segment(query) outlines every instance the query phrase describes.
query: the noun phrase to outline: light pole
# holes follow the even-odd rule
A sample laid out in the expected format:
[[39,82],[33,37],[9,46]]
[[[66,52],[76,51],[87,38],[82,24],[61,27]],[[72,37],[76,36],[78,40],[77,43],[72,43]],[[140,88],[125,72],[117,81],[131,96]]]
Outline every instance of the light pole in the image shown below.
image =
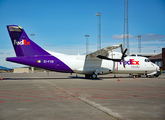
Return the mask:
[[100,50],[101,48],[101,13],[100,12],[95,15],[98,16],[98,32],[97,45],[97,50]]
[[139,35],[137,36],[138,40],[138,52],[141,53],[141,35]]
[[85,35],[86,39],[86,56],[88,53],[88,44],[89,46],[88,39],[89,35]]
[[[33,37],[31,38],[34,42],[34,38],[35,34],[33,33],[29,35]],[[31,67],[31,71],[34,71],[34,67]]]
[[34,38],[35,34],[33,33],[29,35],[33,37],[31,38],[34,42]]

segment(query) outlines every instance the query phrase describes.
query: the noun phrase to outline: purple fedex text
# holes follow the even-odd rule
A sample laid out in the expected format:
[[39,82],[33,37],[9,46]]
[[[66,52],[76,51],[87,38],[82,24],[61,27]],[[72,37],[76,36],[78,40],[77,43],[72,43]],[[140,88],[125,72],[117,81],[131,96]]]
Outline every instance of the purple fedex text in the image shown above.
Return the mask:
[[[139,62],[140,61],[135,61],[134,59],[130,59],[127,61],[125,61],[125,65],[140,65]],[[121,65],[123,61],[120,61],[120,65]]]

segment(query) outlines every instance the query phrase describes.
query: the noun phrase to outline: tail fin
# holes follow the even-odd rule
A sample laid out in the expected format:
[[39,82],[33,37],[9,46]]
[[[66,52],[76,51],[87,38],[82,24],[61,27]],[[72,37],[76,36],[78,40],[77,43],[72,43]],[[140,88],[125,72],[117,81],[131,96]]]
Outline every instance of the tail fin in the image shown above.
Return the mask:
[[25,32],[24,29],[23,30],[20,26],[14,25],[8,25],[7,27],[12,43],[17,57],[23,56],[27,56],[42,55],[51,55],[43,49],[31,40],[29,38]]

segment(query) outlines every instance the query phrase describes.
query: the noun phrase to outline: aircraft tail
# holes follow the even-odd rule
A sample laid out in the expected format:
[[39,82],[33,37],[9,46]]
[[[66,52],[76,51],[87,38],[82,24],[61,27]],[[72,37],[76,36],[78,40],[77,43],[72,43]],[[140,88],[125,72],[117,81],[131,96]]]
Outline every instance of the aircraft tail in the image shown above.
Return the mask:
[[23,30],[20,26],[14,25],[8,25],[7,27],[12,43],[17,57],[29,56],[40,55],[51,55],[35,43],[30,39],[29,38],[25,32],[24,29]]

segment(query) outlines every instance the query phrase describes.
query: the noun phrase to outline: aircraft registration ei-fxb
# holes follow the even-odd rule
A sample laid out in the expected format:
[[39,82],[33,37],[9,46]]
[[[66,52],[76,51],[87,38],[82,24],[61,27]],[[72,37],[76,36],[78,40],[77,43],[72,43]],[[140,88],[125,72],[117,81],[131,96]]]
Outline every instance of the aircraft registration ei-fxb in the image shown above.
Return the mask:
[[[104,74],[126,74],[139,75],[154,76],[158,77],[160,73],[159,68],[156,64],[152,63],[149,59],[145,57],[131,56],[127,56],[126,53],[127,49],[126,48],[123,52],[122,44],[114,46],[110,46],[89,54],[87,55],[67,55],[59,53],[53,52],[48,51],[43,49],[31,40],[29,38],[25,32],[24,29],[19,26],[15,25],[8,25],[7,27],[14,49],[17,57],[7,57],[6,60],[9,61],[26,65],[32,66],[49,70],[59,72],[72,73],[85,74],[85,78],[97,78],[97,75]],[[121,53],[112,51],[120,47],[121,49]]]

